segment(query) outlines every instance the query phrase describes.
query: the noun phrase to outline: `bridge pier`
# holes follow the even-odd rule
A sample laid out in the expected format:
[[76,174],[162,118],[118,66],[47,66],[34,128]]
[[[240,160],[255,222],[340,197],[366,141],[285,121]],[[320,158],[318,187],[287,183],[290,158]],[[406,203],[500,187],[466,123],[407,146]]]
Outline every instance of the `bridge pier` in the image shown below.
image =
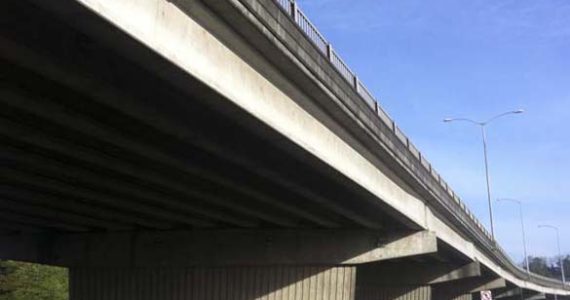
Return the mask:
[[358,270],[357,279],[356,300],[429,300],[433,299],[442,300],[470,300],[474,287],[463,282],[481,275],[481,268],[478,262],[468,263],[458,266],[450,263],[407,261],[399,260],[395,261],[376,263],[360,266]]
[[249,300],[256,299],[325,299],[348,300],[354,299],[354,295],[356,268],[351,266],[250,266],[232,267],[146,268],[71,268],[70,273],[70,300],[125,300],[154,299],[158,300],[221,299]]
[[[367,264],[405,257],[437,253],[437,241],[434,235],[425,231],[388,235],[361,230],[195,230],[191,231],[164,231],[109,233],[36,235],[5,236],[0,239],[1,244],[9,246],[0,248],[0,256],[16,259],[70,267],[70,300],[127,300],[134,299],[155,300],[226,299],[301,299],[305,300],[320,299],[355,300],[358,268]],[[396,288],[393,295],[405,292]]]

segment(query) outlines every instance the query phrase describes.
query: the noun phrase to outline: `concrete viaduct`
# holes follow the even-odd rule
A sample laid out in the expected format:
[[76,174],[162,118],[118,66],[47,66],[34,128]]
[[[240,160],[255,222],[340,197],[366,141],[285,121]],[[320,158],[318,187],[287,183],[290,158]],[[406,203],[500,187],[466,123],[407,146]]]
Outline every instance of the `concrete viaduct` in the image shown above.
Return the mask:
[[0,258],[69,267],[71,300],[162,299],[166,300],[211,299],[458,300],[479,299],[480,291],[491,290],[495,299],[567,299],[570,289],[561,282],[526,273],[510,260],[440,176],[400,130],[301,11],[290,0],[4,0],[0,4]]

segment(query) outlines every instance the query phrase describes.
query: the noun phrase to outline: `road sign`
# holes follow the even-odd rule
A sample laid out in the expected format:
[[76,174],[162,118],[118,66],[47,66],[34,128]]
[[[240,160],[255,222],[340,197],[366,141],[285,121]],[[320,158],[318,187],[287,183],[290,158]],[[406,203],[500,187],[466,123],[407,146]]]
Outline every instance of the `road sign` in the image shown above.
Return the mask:
[[493,300],[492,293],[493,292],[489,290],[487,291],[481,291],[481,298],[479,299],[484,300]]

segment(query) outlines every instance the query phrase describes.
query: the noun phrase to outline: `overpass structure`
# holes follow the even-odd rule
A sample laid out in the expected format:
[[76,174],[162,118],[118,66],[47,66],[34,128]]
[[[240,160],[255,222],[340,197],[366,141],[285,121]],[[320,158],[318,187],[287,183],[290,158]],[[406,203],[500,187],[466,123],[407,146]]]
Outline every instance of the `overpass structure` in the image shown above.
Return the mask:
[[1,74],[0,107],[0,257],[69,267],[71,300],[84,299],[326,299],[425,300],[478,299],[481,291],[492,290],[495,299],[563,299],[570,295],[570,289],[561,282],[525,272],[513,262],[385,112],[373,96],[294,3],[288,0],[4,0],[1,4],[0,51]]

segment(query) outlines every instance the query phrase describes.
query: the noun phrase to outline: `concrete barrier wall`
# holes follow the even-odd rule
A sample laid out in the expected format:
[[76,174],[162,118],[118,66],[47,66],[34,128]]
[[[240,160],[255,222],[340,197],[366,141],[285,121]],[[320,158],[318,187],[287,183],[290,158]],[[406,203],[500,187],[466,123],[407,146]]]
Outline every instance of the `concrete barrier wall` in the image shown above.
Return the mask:
[[251,300],[256,299],[289,300],[321,299],[334,300],[349,300],[354,299],[354,291],[356,271],[354,267],[332,267],[304,266],[294,267],[273,266],[269,267],[232,267],[188,268],[130,268],[126,269],[104,268],[78,268],[70,270],[70,300],[178,300],[201,299]]

